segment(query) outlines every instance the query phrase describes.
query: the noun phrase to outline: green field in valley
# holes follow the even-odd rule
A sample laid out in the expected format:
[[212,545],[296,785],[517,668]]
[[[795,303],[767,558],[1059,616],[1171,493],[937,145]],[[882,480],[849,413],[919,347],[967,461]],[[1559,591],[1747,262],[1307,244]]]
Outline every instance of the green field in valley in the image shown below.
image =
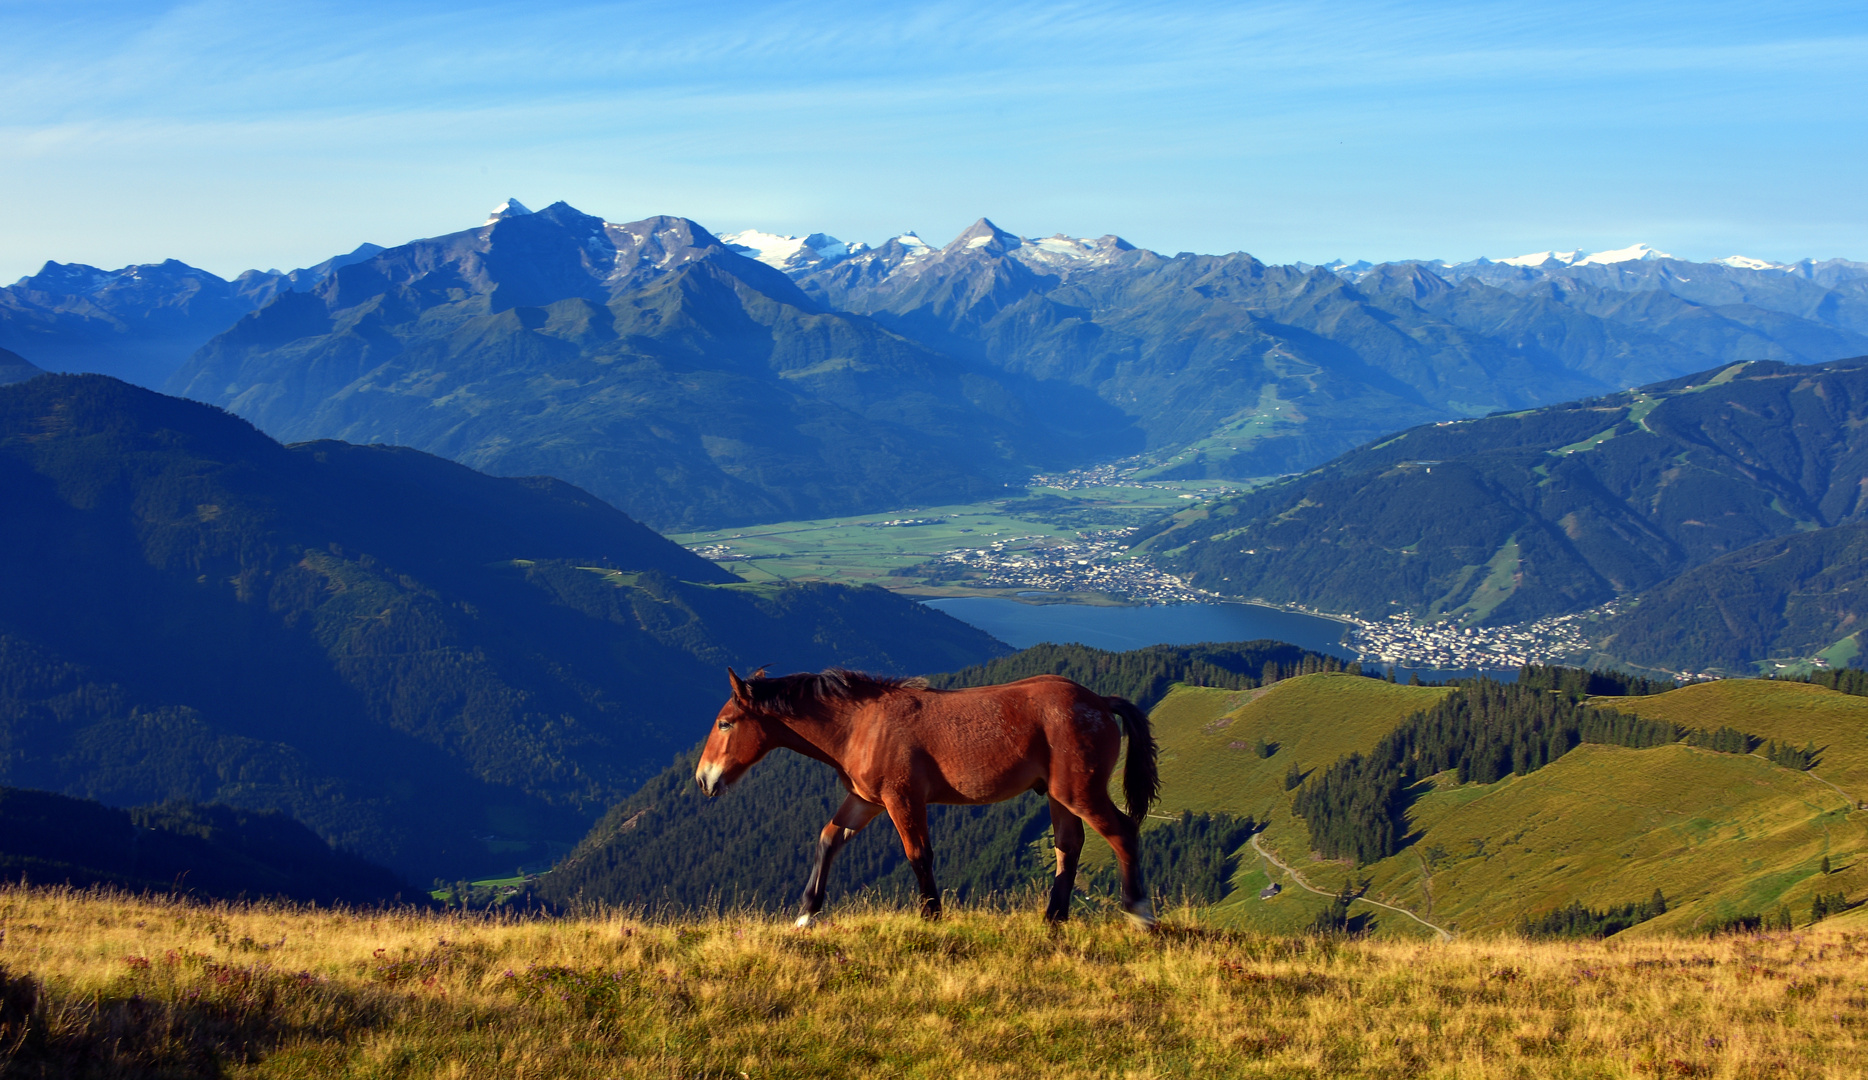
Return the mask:
[[1077,542],[1091,533],[1144,524],[1170,512],[1252,485],[1242,481],[1200,480],[1196,481],[1149,481],[1147,486],[1119,485],[1065,489],[1033,487],[994,501],[942,506],[908,507],[861,515],[675,534],[670,539],[715,559],[720,565],[752,581],[796,580],[875,585],[922,595],[971,595],[983,592],[978,587],[928,582],[924,576],[899,574],[955,549],[1001,547],[1007,553]]

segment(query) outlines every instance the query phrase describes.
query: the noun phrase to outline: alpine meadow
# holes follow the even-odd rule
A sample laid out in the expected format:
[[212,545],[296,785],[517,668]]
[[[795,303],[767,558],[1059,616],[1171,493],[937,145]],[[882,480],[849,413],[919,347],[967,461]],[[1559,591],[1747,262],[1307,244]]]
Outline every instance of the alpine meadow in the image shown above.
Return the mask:
[[1868,279],[1867,14],[1856,5],[1381,4],[727,3],[154,5],[0,5],[0,185],[12,210],[0,257],[0,1080],[1058,1078],[1868,1080]]

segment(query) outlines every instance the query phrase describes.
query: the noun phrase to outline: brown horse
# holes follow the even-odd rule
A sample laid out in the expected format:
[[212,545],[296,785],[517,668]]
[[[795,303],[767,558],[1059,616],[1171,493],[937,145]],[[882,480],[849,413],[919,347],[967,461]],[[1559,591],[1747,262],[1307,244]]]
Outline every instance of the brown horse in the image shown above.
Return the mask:
[[[923,915],[932,919],[941,913],[926,818],[929,803],[976,805],[1004,801],[1030,789],[1048,796],[1058,863],[1045,917],[1061,921],[1067,917],[1087,821],[1109,842],[1118,859],[1123,907],[1140,926],[1156,922],[1139,871],[1138,827],[1158,789],[1155,747],[1147,716],[1129,700],[1099,695],[1068,679],[1046,675],[998,686],[949,691],[929,689],[921,680],[888,679],[839,670],[743,680],[729,668],[732,695],[719,714],[697,766],[696,781],[709,797],[715,796],[773,748],[784,747],[832,765],[849,796],[820,834],[816,863],[802,896],[800,926],[808,925],[823,903],[829,869],[839,848],[885,810],[893,821],[919,885]],[[1108,792],[1125,728],[1130,741],[1122,782],[1129,812],[1119,812]]]

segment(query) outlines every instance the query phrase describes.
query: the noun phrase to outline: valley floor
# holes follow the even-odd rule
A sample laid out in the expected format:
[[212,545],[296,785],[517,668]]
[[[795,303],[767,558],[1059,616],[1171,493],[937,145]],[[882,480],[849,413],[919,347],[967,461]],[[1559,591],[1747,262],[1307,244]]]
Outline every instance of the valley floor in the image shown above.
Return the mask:
[[1280,937],[1203,928],[1184,911],[1151,936],[1095,914],[1054,930],[1032,914],[962,911],[935,925],[892,910],[844,910],[808,932],[755,916],[649,922],[624,912],[540,919],[217,905],[8,886],[0,892],[0,1066],[5,1076],[506,1077],[1098,1076],[1847,1077],[1868,1075],[1868,920],[1855,911],[1800,933],[1543,944],[1496,936],[1435,943]]

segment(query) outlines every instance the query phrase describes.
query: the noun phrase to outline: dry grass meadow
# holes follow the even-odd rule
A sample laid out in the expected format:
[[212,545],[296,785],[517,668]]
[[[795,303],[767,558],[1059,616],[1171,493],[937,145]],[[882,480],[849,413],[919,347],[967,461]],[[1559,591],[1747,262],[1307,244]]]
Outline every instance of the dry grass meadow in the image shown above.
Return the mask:
[[18,1077],[145,1076],[326,1077],[1118,1077],[1854,1077],[1868,1073],[1868,933],[1829,929],[1738,937],[1554,943],[1488,937],[1444,943],[1280,937],[1199,928],[1182,912],[1152,936],[1096,915],[1053,930],[1033,915],[959,911],[936,925],[893,910],[846,910],[808,932],[768,919],[647,920],[618,912],[549,919],[196,904],[166,899],[11,887],[0,889],[0,1076]]

